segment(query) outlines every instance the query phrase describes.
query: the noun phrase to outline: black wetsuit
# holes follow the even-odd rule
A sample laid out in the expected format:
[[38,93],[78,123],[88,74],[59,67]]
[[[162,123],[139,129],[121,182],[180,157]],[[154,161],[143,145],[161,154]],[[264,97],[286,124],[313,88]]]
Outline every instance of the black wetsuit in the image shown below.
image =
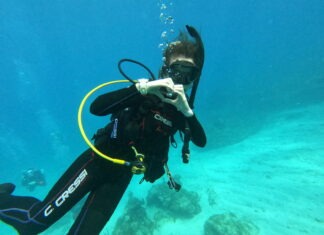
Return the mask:
[[[98,156],[89,148],[77,158],[53,187],[43,201],[30,197],[14,196],[9,193],[0,193],[0,219],[4,222],[10,224],[21,234],[36,234],[42,232],[65,214],[82,198],[89,193],[85,203],[68,234],[99,234],[115,210],[132,177],[132,174],[129,167],[113,163]],[[192,140],[196,145],[203,147],[206,142],[206,136],[195,116],[186,118],[172,106],[161,102],[155,96],[141,96],[134,85],[130,87],[122,89],[99,96],[91,105],[90,112],[100,116],[112,114],[111,121],[106,127],[99,130],[94,137],[96,147],[108,156],[129,161],[136,160],[131,146],[135,147],[137,151],[144,154],[147,171],[144,176],[146,181],[153,182],[164,174],[163,164],[168,160],[168,153],[170,138],[177,130],[183,130],[186,119],[191,130]]]

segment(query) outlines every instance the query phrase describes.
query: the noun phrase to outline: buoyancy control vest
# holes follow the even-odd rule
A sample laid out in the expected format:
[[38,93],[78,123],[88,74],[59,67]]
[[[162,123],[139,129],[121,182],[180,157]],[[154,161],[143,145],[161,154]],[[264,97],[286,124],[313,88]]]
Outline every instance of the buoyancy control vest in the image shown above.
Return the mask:
[[128,107],[111,115],[111,122],[104,128],[98,130],[94,137],[96,145],[105,142],[109,145],[107,149],[111,148],[116,154],[121,153],[120,148],[124,149],[124,151],[130,150],[132,146],[145,156],[144,161],[147,165],[147,170],[144,176],[145,180],[153,182],[164,174],[164,165],[168,160],[168,155],[170,140],[177,130],[176,126],[174,124],[174,120],[176,116],[176,111],[171,106],[160,101],[158,97],[148,95],[143,102],[137,106]]

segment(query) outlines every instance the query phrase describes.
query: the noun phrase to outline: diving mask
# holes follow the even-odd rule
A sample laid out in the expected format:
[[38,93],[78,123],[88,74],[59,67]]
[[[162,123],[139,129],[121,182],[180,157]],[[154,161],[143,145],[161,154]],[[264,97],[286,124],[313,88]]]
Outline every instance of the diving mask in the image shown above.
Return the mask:
[[169,75],[176,84],[189,85],[199,77],[199,73],[200,71],[198,67],[192,63],[187,61],[176,61],[170,65],[168,69],[168,73]]

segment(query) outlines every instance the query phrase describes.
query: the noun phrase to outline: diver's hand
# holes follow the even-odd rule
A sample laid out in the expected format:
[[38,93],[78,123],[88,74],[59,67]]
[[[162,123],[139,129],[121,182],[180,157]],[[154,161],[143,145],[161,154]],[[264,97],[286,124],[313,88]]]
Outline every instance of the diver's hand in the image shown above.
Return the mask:
[[183,86],[183,85],[179,84],[181,85],[174,85],[174,87],[173,91],[176,95],[177,96],[173,99],[172,99],[165,97],[162,98],[162,101],[170,104],[176,107],[178,111],[179,111],[185,115],[183,116],[190,117],[194,115],[193,111],[190,107],[187,100]]
[[171,78],[164,78],[166,79],[162,79],[151,81],[150,81],[147,79],[139,79],[139,82],[135,84],[136,87],[139,92],[143,95],[152,94],[156,95],[162,99],[163,98],[163,94],[161,92],[161,88],[165,88],[167,90],[173,90],[174,84]]

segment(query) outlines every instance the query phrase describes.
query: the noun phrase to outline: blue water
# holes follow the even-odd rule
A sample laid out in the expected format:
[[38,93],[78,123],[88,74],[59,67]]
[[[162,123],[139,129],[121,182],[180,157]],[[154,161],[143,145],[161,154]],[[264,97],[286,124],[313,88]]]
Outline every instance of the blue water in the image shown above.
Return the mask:
[[[201,34],[205,45],[206,55],[204,68],[195,103],[195,111],[205,128],[208,136],[208,146],[203,150],[196,150],[210,153],[239,143],[262,130],[271,115],[290,109],[297,109],[324,102],[324,13],[324,2],[320,0],[296,0],[292,1],[272,0],[235,0],[205,0],[177,1],[159,0],[86,1],[2,0],[0,4],[0,72],[1,85],[0,142],[0,182],[15,182],[17,186],[16,193],[20,195],[32,194],[20,185],[21,172],[29,167],[45,169],[48,185],[36,189],[33,195],[42,198],[69,164],[87,147],[81,137],[77,124],[77,110],[82,99],[89,90],[104,82],[123,78],[117,70],[117,62],[123,58],[131,58],[143,62],[157,74],[161,61],[161,49],[158,45],[168,40],[160,36],[164,31],[171,40],[187,24],[195,26]],[[91,117],[85,110],[85,120],[86,130],[90,135],[104,124],[106,120]],[[172,24],[161,19],[161,13],[173,17]],[[11,234],[6,225],[0,223],[0,231]],[[200,172],[196,177],[212,178],[212,176]],[[297,234],[317,234],[309,227],[307,232]],[[200,163],[210,165],[211,158]],[[319,224],[324,224],[324,218],[317,218]],[[167,9],[161,9],[161,4],[166,4]],[[148,76],[143,71],[139,76]],[[218,165],[213,159],[212,164]],[[169,30],[175,30],[174,35]],[[323,157],[323,151],[318,155]]]

